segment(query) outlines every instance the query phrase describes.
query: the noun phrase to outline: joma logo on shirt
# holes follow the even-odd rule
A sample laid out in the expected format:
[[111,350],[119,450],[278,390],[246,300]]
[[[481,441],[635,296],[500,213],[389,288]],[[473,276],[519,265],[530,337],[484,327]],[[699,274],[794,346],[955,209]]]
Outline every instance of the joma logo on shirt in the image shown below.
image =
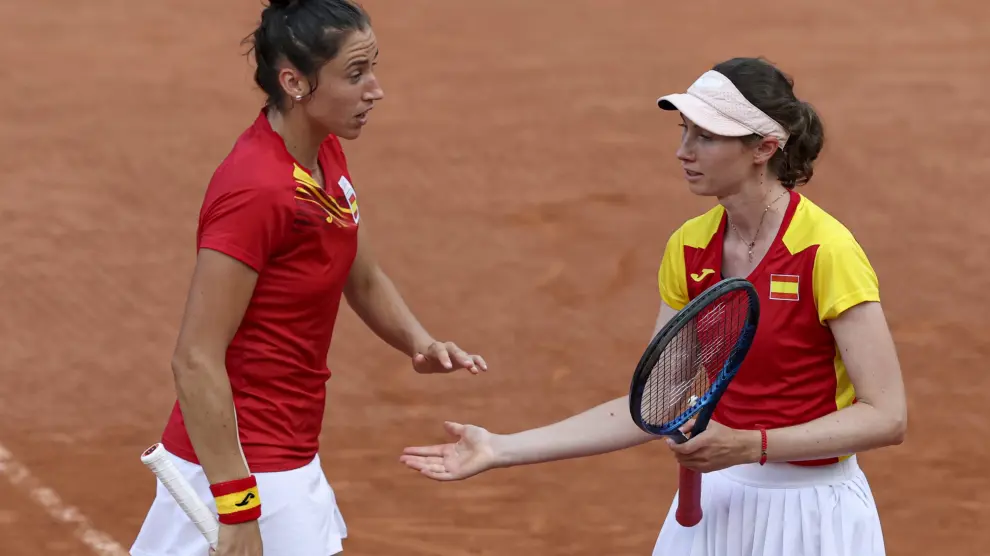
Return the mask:
[[700,282],[710,274],[714,274],[714,270],[709,268],[704,268],[700,274],[696,273],[691,273],[691,278],[696,282]]

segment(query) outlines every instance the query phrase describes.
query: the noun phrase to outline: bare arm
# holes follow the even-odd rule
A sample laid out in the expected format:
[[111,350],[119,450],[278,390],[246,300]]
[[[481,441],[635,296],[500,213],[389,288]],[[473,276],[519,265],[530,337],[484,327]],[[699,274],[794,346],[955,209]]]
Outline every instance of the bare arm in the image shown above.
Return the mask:
[[[874,301],[855,306],[829,323],[848,373],[856,392],[857,404],[801,425],[767,431],[768,443],[768,461],[793,461],[834,457],[902,443],[905,435],[907,419],[905,392],[895,347],[880,304]],[[755,441],[760,443],[758,432]]]
[[451,372],[464,368],[475,374],[488,368],[486,362],[479,355],[470,355],[451,342],[439,342],[432,337],[415,317],[390,279],[376,262],[362,227],[359,231],[359,246],[344,292],[349,305],[368,327],[380,338],[394,348],[413,358],[413,366],[416,371],[423,374]]
[[547,426],[509,435],[496,435],[491,439],[495,455],[495,467],[508,467],[590,456],[625,449],[645,443],[656,438],[639,429],[632,420],[629,411],[628,397],[624,396],[602,404],[570,418]]
[[[657,438],[640,430],[632,420],[627,395],[594,407],[577,415],[550,425],[513,434],[495,435],[480,427],[449,422],[445,423],[445,429],[457,442],[437,445],[406,447],[399,461],[435,480],[460,480],[496,467],[508,467],[590,456],[619,450],[642,444]],[[664,303],[659,311],[653,335],[677,313]]]
[[368,244],[367,235],[362,225],[359,229],[358,251],[347,281],[344,292],[349,305],[362,320],[374,333],[391,346],[411,357],[418,353],[423,353],[434,340],[412,313],[393,283],[377,263]]
[[[495,435],[492,441],[497,466],[505,467],[596,455],[629,448],[659,438],[642,431],[633,421],[630,413],[628,395],[602,404],[570,418],[547,426],[509,435]],[[651,338],[675,315],[677,311],[662,303]]]
[[257,275],[250,267],[217,251],[202,249],[199,253],[172,362],[172,367],[179,404],[192,445],[210,483],[217,483],[250,476],[240,445],[232,395],[225,365],[226,350],[240,324],[253,293]]

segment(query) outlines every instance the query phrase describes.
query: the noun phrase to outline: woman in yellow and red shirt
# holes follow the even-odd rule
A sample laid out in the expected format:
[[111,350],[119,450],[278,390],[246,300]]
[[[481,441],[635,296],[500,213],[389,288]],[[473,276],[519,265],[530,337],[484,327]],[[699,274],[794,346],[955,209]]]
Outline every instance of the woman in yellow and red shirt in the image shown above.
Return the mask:
[[[707,431],[682,444],[667,443],[681,465],[704,472],[701,523],[688,529],[675,521],[676,497],[654,547],[654,556],[879,556],[885,553],[877,506],[854,454],[902,442],[906,424],[906,404],[899,363],[880,302],[878,280],[864,252],[849,230],[795,189],[809,181],[824,139],[823,127],[813,108],[795,97],[790,79],[762,59],[739,58],[721,62],[698,78],[685,93],[661,97],[660,108],[681,112],[682,140],[677,152],[690,192],[719,200],[712,209],[682,224],[668,239],[659,270],[660,309],[654,334],[690,300],[723,277],[746,277],[758,289],[761,305],[760,326],[750,353],[721,399]],[[631,447],[657,438],[640,431],[631,418],[626,396],[554,424],[514,434],[496,435],[476,426],[447,423],[456,444],[406,448],[402,462],[436,480],[462,479],[488,469],[587,456]]]

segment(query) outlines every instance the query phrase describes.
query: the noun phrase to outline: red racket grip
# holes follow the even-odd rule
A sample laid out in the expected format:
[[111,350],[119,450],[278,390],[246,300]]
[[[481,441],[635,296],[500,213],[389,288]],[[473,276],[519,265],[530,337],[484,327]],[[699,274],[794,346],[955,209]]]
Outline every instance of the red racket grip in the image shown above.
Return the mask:
[[701,488],[702,476],[699,472],[683,467],[680,468],[679,485],[679,493],[678,506],[675,515],[677,522],[684,527],[692,527],[698,523],[702,517],[701,500]]

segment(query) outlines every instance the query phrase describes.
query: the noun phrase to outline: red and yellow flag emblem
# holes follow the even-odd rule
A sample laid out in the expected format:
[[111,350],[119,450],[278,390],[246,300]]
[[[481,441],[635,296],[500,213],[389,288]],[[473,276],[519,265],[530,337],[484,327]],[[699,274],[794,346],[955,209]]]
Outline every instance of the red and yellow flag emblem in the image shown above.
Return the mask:
[[776,300],[799,301],[799,275],[770,274],[770,290],[769,299]]

